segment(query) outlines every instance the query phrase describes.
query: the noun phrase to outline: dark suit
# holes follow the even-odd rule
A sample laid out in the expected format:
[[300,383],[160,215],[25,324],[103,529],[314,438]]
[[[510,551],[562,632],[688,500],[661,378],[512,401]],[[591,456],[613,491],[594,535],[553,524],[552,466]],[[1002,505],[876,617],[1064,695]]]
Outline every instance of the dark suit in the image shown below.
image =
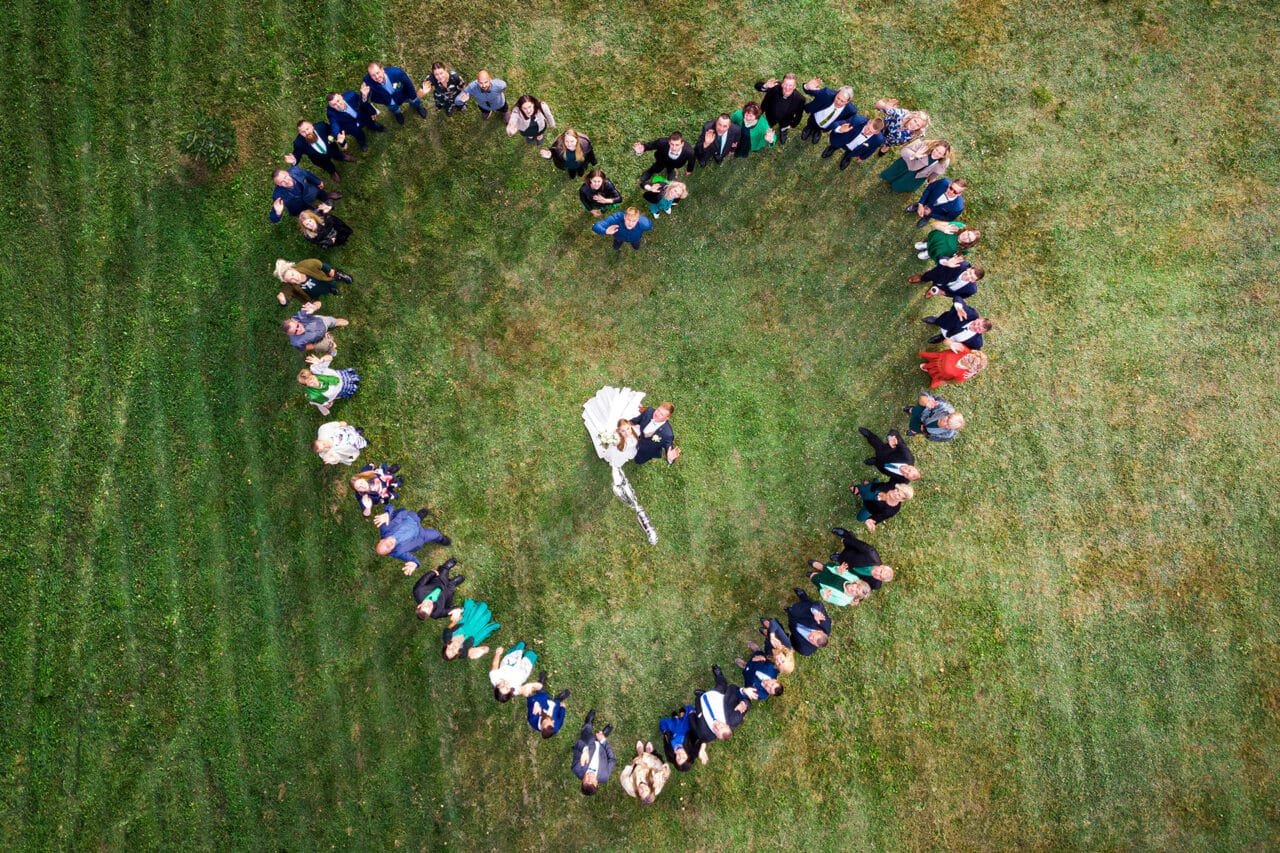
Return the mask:
[[451,564],[447,562],[437,570],[430,571],[417,580],[412,590],[415,603],[420,604],[438,590],[439,594],[433,600],[430,618],[437,619],[445,617],[452,606],[455,589],[465,580],[465,576],[450,577]]
[[666,451],[672,448],[674,444],[674,433],[669,420],[663,423],[651,437],[645,438],[644,431],[651,421],[655,410],[647,407],[641,414],[629,421],[638,426],[640,434],[635,463],[639,465],[656,458],[664,457]]
[[806,100],[799,87],[788,97],[783,95],[780,84],[768,89],[763,88],[764,81],[758,81],[754,87],[757,91],[765,93],[760,103],[763,113],[770,126],[778,132],[779,144],[785,144],[786,134],[788,130],[798,126],[803,117]]
[[921,281],[930,283],[938,288],[941,293],[956,298],[965,298],[975,295],[978,290],[977,282],[960,281],[960,277],[963,272],[971,268],[971,263],[965,259],[956,267],[938,264],[920,276]]
[[878,151],[885,143],[885,135],[881,132],[876,132],[870,136],[863,142],[852,149],[846,149],[845,159],[857,159],[860,161],[865,161]]
[[686,139],[678,157],[670,156],[669,137],[656,139],[644,145],[644,150],[654,152],[654,162],[643,174],[640,180],[642,184],[648,182],[657,172],[664,172],[669,181],[674,179],[677,170],[684,167],[690,175],[694,172],[695,164],[695,157],[693,147]]
[[847,564],[854,573],[867,582],[871,589],[879,589],[883,582],[871,576],[869,571],[857,571],[874,566],[883,564],[879,554],[874,548],[846,531],[845,535],[841,537],[843,548],[839,553],[832,556],[832,561],[838,564],[843,563]]
[[950,178],[942,177],[926,185],[922,193],[919,203],[930,207],[931,211],[926,218],[949,222],[956,220],[964,210],[964,195],[957,196],[945,202],[939,201],[952,183]]
[[[841,149],[858,135],[870,119],[866,116],[857,113],[849,122],[838,122],[831,130],[828,143],[829,149]],[[849,124],[851,129],[841,132],[836,129],[845,123]]]
[[602,785],[610,778],[616,765],[616,758],[613,750],[607,739],[603,741],[596,740],[592,723],[589,718],[583,726],[573,748],[572,763],[573,772],[579,779],[583,779],[588,771],[590,762],[585,763],[581,762],[583,749],[599,750],[597,766],[597,782]]
[[[818,647],[805,638],[801,632],[802,628],[809,631],[818,630],[831,634],[831,623],[823,602],[813,600],[802,590],[796,590],[799,599],[789,606],[787,612],[792,644],[795,650],[802,655],[809,656],[818,651]],[[824,617],[820,625],[816,618],[817,613]]]
[[367,72],[362,81],[370,87],[370,100],[375,103],[386,105],[392,114],[402,123],[401,107],[405,104],[411,104],[419,114],[425,117],[426,111],[422,104],[415,85],[409,75],[401,67],[383,67],[387,86],[391,87],[390,91],[381,83],[376,82]]
[[837,90],[826,88],[812,91],[806,87],[804,91],[813,98],[803,108],[809,115],[804,132],[805,136],[812,137],[815,142],[826,132],[833,130],[841,124],[853,121],[857,115],[856,105],[850,101],[822,126],[818,122],[818,117],[834,105]]
[[[978,312],[958,297],[953,302],[953,306],[945,312],[935,317],[925,318],[925,322],[937,326],[941,329],[941,337],[948,340],[953,339],[967,331],[965,327],[981,317]],[[966,337],[962,336],[958,342],[963,344],[972,350],[980,350],[984,343],[982,334],[971,333]],[[957,310],[957,304],[966,310],[966,319],[960,319]],[[936,336],[930,342],[936,342],[940,339]]]
[[769,620],[769,625],[767,631],[761,631],[764,637],[763,650],[768,655],[772,655],[775,648],[793,649],[793,645],[778,619],[774,618]]
[[346,91],[342,96],[351,112],[337,110],[330,106],[326,106],[326,116],[329,126],[335,133],[340,130],[355,138],[362,149],[367,148],[367,138],[363,129],[368,128],[378,131],[386,129],[376,121],[377,112],[373,104],[362,99],[357,91]]
[[[691,730],[705,743],[717,740],[715,733],[710,724],[717,721],[726,723],[731,730],[736,730],[741,724],[750,708],[751,701],[738,685],[729,685],[720,668],[716,667],[712,669],[715,676],[715,686],[713,691],[698,691],[695,695],[695,711]],[[713,713],[704,703],[703,696],[718,693],[724,696],[723,707],[724,719],[720,720],[707,718]],[[736,706],[744,702],[748,705],[745,710],[738,710]]]
[[269,216],[271,222],[279,222],[283,215],[275,212],[274,203],[276,199],[282,200],[286,211],[291,215],[296,216],[304,210],[313,209],[317,203],[324,201],[329,195],[320,187],[322,182],[319,177],[297,165],[288,168],[287,172],[293,180],[293,186],[289,187],[274,186],[273,195],[273,206]]
[[718,134],[709,146],[704,145],[704,139],[707,131],[715,132],[716,120],[713,119],[705,124],[694,151],[699,165],[705,166],[710,159],[719,165],[726,157],[733,156],[744,157],[748,155],[751,145],[742,145],[742,126],[732,122],[722,138]]
[[336,140],[338,131],[332,129],[327,121],[319,121],[314,123],[317,139],[314,143],[298,133],[293,140],[292,152],[300,166],[304,157],[310,160],[314,165],[332,176],[338,174],[334,160],[350,160]]
[[889,431],[888,436],[896,439],[896,446],[892,446],[885,440],[880,439],[877,435],[864,427],[858,429],[873,450],[873,457],[864,460],[864,464],[872,466],[890,478],[891,482],[909,482],[892,468],[886,466],[914,465],[914,456],[897,429]]

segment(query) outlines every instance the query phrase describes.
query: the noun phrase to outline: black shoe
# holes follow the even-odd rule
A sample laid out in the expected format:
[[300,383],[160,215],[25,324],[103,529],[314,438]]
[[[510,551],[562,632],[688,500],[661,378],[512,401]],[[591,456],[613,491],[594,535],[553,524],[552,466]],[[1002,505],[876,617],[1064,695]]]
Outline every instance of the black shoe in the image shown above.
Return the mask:
[[418,115],[423,119],[427,118],[428,114],[426,110],[423,106],[419,105],[415,109]]
[[456,558],[450,557],[437,569],[442,573],[446,573],[457,565],[457,561]]
[[864,426],[859,426],[858,431],[864,438],[871,439],[875,437],[873,433],[869,429]]
[[793,588],[793,592],[797,595],[798,599],[803,600],[807,599],[807,595],[803,589],[796,587],[798,588]]
[[903,408],[902,406],[902,412],[906,414],[910,415],[912,411],[912,408],[908,406],[904,406]]
[[836,527],[831,529],[831,533],[835,536],[843,538],[850,535],[848,530],[844,528],[840,527]]
[[340,270],[334,270],[334,277],[339,281],[343,283],[350,284],[354,281],[352,276]]
[[555,701],[563,703],[571,694],[570,690],[566,688],[559,693],[554,697]]
[[394,464],[385,468],[385,471],[390,474],[394,475],[400,470],[400,466],[398,464]]
[[927,316],[922,318],[921,322],[927,324],[933,325],[937,323],[938,317],[936,316]]
[[349,162],[354,162],[356,158],[344,152],[339,152],[337,157],[340,161]]
[[833,147],[828,146],[820,155],[822,159],[828,159],[835,153],[836,149]]
[[585,724],[589,726],[593,724],[596,712],[595,709],[591,709],[587,714],[585,720]]
[[788,135],[788,129],[781,129],[778,133],[778,145],[782,146],[786,144]]
[[934,344],[941,343],[945,337],[941,334],[936,334],[928,339],[927,343]]
[[402,112],[393,113],[396,121],[399,125],[403,126],[405,122],[405,118]]
[[539,681],[545,687],[547,684],[548,678],[548,674],[546,670],[540,671],[538,682]]
[[607,724],[602,731],[602,733],[607,739],[611,733],[613,729],[612,724]]
[[422,518],[429,517],[432,513],[429,507],[424,506],[418,511],[418,515]]
[[851,154],[847,153],[842,157],[838,167],[842,170],[846,170],[853,159]]
[[811,144],[816,145],[821,141],[821,133],[815,133],[810,139]]
[[443,547],[447,547],[452,545],[452,541],[450,537],[442,535],[442,537],[438,544]]
[[837,565],[840,561],[840,556],[838,552],[834,554],[830,555],[830,562]]
[[917,204],[913,203],[908,205],[904,208],[904,213],[911,214],[915,213],[916,209],[916,205]]

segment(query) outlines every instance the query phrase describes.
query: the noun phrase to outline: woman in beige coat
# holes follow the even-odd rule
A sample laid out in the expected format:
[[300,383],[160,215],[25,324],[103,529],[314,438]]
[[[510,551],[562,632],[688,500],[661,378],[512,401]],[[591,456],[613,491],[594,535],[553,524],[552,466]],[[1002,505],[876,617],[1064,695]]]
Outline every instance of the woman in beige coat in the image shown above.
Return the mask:
[[657,755],[651,742],[637,741],[636,748],[636,757],[620,773],[620,783],[627,795],[636,798],[644,805],[651,805],[665,785],[671,774],[671,767]]
[[921,139],[908,144],[901,149],[901,156],[880,174],[880,178],[888,183],[891,190],[903,193],[918,191],[926,182],[931,182],[945,173],[951,162],[951,146],[946,141]]

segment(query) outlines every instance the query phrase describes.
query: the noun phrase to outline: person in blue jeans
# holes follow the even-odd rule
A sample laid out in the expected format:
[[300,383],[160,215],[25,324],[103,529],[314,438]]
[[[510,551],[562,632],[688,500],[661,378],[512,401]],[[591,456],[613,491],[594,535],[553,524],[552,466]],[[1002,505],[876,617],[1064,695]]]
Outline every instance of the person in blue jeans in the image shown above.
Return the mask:
[[644,233],[652,229],[653,223],[646,217],[642,216],[638,208],[630,207],[622,212],[616,212],[593,224],[593,231],[599,235],[613,236],[613,247],[615,251],[620,250],[624,242],[631,244],[633,249],[638,250]]

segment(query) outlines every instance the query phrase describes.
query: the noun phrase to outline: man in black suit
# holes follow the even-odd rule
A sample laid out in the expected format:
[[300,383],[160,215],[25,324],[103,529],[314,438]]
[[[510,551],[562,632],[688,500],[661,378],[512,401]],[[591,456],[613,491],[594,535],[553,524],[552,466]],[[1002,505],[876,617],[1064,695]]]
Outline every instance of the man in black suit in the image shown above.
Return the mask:
[[646,408],[636,417],[629,420],[639,428],[640,438],[634,462],[638,465],[665,455],[668,464],[674,463],[682,451],[674,445],[674,432],[668,420],[675,410],[671,402],[663,402],[653,409]]
[[788,131],[798,126],[804,115],[804,108],[807,102],[803,94],[797,90],[797,80],[796,75],[788,72],[780,81],[773,78],[755,83],[755,89],[765,94],[761,101],[761,106],[770,127],[777,131],[778,145],[786,145]]
[[950,346],[963,345],[971,350],[981,350],[984,344],[983,335],[994,327],[992,322],[980,316],[977,311],[969,306],[961,298],[955,298],[950,309],[942,314],[923,318],[922,322],[940,327],[941,332],[928,339],[928,343],[939,343],[944,341]]
[[451,557],[436,569],[423,575],[415,584],[412,591],[417,606],[415,612],[418,618],[422,620],[444,618],[453,607],[454,590],[466,579],[462,574],[451,578],[448,573],[457,565],[456,559]]
[[873,457],[866,459],[863,463],[875,468],[890,478],[891,483],[912,482],[921,478],[921,473],[914,463],[914,455],[896,429],[889,432],[885,439],[881,439],[874,433],[865,427],[860,426],[859,431],[873,449]]
[[581,781],[581,793],[585,796],[593,795],[600,784],[607,782],[616,766],[616,758],[613,750],[607,739],[612,730],[612,725],[606,725],[601,732],[594,732],[593,725],[595,714],[594,708],[587,715],[579,737],[573,746],[572,765],[573,772]]
[[841,538],[843,549],[839,552],[830,556],[833,563],[847,565],[852,573],[866,582],[872,590],[879,589],[884,582],[893,581],[894,573],[891,567],[883,563],[877,551],[867,543],[859,539],[846,529],[837,526],[830,532]]
[[712,669],[715,680],[715,688],[709,691],[700,691],[695,694],[695,713],[691,724],[700,741],[727,740],[741,723],[750,707],[751,701],[759,697],[754,688],[742,688],[728,683],[720,667],[713,664]]
[[691,175],[695,168],[695,156],[691,146],[687,145],[679,132],[673,132],[667,137],[655,139],[648,143],[638,141],[633,144],[633,149],[637,155],[641,155],[646,151],[654,151],[654,163],[643,174],[640,180],[641,184],[647,183],[657,172],[664,172],[669,181],[674,179],[679,168],[686,168],[686,175]]
[[822,602],[811,600],[804,590],[796,587],[795,591],[798,600],[787,608],[787,612],[792,644],[795,650],[802,655],[807,656],[811,655],[828,644],[830,635],[831,625],[830,619]]
[[293,141],[291,154],[285,156],[285,161],[292,165],[298,165],[303,157],[308,158],[314,165],[327,173],[332,180],[337,181],[340,177],[334,161],[351,161],[355,159],[345,152],[345,133],[333,131],[325,120],[314,124],[304,119],[298,122],[297,127],[298,132]]
[[699,164],[705,167],[710,159],[719,164],[728,156],[745,156],[746,149],[740,150],[742,127],[732,122],[729,114],[723,114],[704,125],[702,135],[694,152]]

